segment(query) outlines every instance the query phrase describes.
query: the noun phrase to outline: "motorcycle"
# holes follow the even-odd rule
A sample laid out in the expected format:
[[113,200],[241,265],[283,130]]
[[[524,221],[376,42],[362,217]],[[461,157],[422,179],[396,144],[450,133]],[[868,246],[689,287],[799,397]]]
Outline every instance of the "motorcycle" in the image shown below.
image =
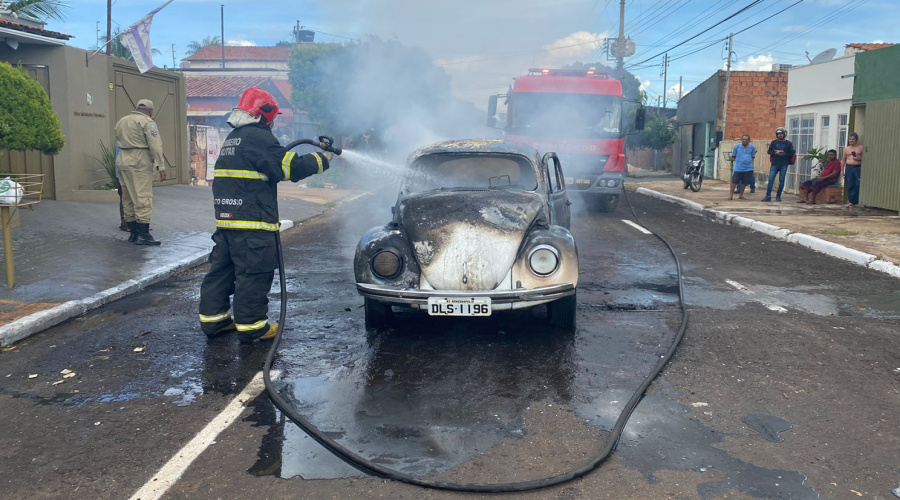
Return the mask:
[[687,163],[687,168],[683,174],[684,189],[690,188],[693,192],[697,192],[700,190],[703,180],[703,173],[704,157],[701,155],[694,156],[692,151],[690,151],[691,158]]

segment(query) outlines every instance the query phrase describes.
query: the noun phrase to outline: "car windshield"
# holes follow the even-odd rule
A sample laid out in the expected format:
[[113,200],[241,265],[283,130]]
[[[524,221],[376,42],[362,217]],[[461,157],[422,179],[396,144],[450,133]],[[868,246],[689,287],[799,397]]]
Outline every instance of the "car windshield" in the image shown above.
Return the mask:
[[450,154],[438,154],[421,157],[411,167],[404,182],[404,190],[410,193],[441,189],[514,189],[535,190],[537,186],[537,179],[531,163],[523,157],[506,155]]
[[618,138],[621,134],[621,102],[616,96],[583,94],[535,93],[520,93],[512,95],[509,107],[510,121],[509,132],[519,135],[565,136],[583,138]]

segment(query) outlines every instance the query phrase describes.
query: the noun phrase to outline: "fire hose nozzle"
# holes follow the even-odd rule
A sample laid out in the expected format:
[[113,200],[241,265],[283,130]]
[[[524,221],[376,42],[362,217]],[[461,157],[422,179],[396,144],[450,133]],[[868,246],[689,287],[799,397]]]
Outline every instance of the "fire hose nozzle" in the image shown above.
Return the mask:
[[341,155],[342,151],[340,147],[333,147],[334,140],[330,137],[326,136],[319,136],[318,138],[319,142],[318,146],[320,149],[334,153],[336,155]]

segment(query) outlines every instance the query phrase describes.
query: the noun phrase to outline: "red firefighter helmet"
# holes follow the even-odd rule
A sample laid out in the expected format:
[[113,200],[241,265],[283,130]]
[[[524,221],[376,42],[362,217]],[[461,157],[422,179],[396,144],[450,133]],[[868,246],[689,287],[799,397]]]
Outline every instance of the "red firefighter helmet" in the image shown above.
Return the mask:
[[262,117],[261,123],[268,125],[272,124],[277,114],[280,114],[277,100],[268,92],[263,89],[256,87],[251,87],[244,91],[240,98],[236,108],[246,111],[255,117]]

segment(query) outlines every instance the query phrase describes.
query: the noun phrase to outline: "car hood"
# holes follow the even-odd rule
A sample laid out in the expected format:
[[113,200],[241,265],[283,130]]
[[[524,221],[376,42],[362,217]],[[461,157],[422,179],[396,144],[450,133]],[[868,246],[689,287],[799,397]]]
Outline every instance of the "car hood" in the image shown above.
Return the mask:
[[517,190],[465,191],[430,192],[411,195],[402,199],[398,207],[398,218],[410,242],[423,275],[429,284],[439,290],[494,290],[510,270],[527,229],[545,207],[543,199],[539,193]]

